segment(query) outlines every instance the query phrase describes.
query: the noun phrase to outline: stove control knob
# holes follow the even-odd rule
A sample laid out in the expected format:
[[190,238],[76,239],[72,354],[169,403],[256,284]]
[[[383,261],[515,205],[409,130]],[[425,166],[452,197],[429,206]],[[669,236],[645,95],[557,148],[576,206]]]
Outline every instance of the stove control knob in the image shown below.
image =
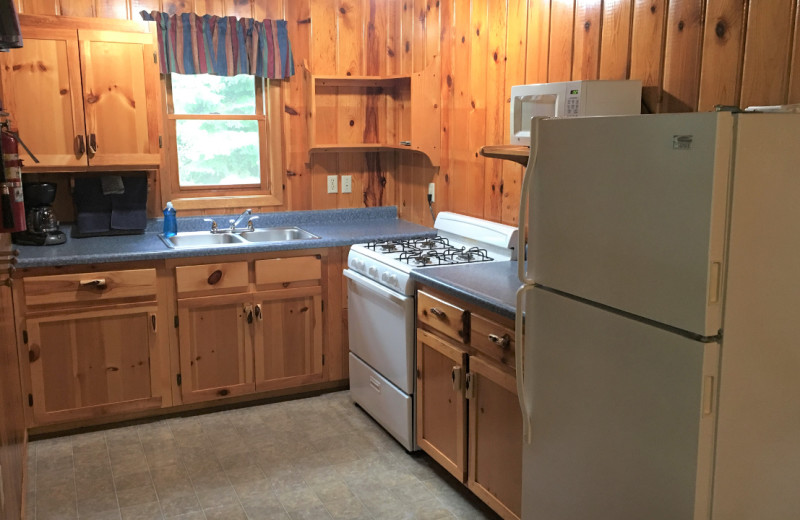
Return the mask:
[[395,275],[392,275],[388,276],[388,282],[389,284],[397,286],[398,284],[397,276]]
[[373,277],[377,277],[378,271],[378,270],[376,267],[372,266],[370,266],[368,270],[368,274]]
[[381,276],[381,281],[386,282],[390,281],[389,280],[389,276],[388,274],[384,272]]

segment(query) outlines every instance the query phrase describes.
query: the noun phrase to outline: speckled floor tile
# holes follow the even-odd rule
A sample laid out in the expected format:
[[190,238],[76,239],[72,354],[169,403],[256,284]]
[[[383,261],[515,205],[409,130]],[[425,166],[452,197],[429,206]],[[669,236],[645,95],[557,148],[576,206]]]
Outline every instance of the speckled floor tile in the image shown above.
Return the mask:
[[190,417],[165,419],[138,425],[30,442],[28,454],[28,483],[26,520],[103,520],[108,519],[131,520],[279,520],[296,519],[403,520],[475,520],[499,518],[424,453],[409,454],[358,407],[353,405],[346,391],[313,397]]

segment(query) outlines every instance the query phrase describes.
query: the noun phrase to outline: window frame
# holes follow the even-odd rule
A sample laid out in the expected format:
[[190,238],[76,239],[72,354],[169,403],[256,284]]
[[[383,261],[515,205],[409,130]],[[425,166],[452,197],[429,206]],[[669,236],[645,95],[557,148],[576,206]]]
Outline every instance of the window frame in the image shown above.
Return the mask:
[[[256,208],[282,205],[284,200],[283,137],[280,111],[276,108],[281,106],[282,95],[281,82],[254,76],[256,115],[175,115],[174,110],[171,75],[162,75],[162,85],[164,93],[164,120],[167,138],[164,144],[165,158],[163,166],[166,171],[161,175],[164,200],[171,200],[177,210],[205,210],[239,208]],[[177,120],[253,120],[258,122],[259,142],[260,184],[254,185],[180,186],[177,146]]]

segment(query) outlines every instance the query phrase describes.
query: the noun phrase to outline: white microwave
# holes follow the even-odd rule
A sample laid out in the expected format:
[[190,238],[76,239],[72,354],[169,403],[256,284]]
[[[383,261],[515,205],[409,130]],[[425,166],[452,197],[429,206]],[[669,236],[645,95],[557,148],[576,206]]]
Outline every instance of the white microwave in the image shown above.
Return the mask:
[[511,86],[510,125],[511,144],[530,145],[530,132],[531,118],[535,116],[554,117],[570,117],[624,115],[640,114],[641,108],[641,95],[642,85],[640,80],[579,80],[575,81]]

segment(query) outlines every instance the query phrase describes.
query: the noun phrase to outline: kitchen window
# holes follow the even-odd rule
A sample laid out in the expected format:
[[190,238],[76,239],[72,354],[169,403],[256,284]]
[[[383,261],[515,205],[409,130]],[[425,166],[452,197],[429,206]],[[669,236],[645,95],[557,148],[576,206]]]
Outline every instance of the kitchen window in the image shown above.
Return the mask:
[[169,169],[167,195],[179,209],[200,209],[278,205],[282,203],[280,117],[271,122],[270,114],[275,115],[274,103],[280,100],[280,89],[277,83],[270,84],[270,80],[248,75],[218,76],[204,74],[184,75],[172,73],[166,77],[169,143],[168,147]]

